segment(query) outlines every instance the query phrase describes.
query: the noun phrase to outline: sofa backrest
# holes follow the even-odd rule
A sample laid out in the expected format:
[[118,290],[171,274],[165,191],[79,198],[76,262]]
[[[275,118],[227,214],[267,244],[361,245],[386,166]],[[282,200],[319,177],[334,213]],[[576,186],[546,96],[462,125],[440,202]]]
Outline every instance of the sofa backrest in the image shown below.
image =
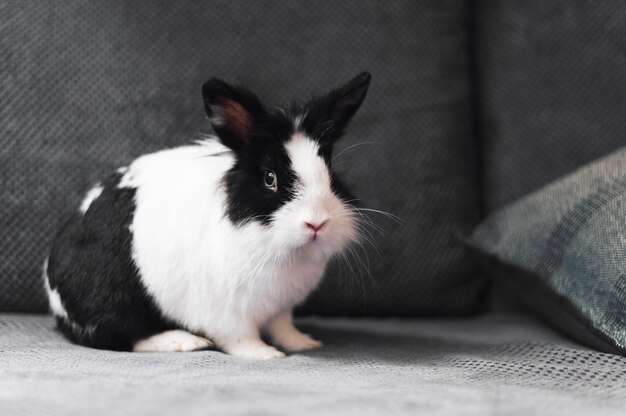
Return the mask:
[[479,0],[475,12],[476,85],[482,155],[483,203],[488,211],[512,201],[569,172],[626,144],[626,3],[622,1],[564,0],[547,1],[537,0]]
[[143,153],[188,142],[211,130],[203,112],[199,86],[212,75],[251,88],[272,105],[286,105],[291,97],[322,92],[367,69],[373,74],[372,89],[337,151],[355,146],[337,158],[335,165],[347,175],[363,205],[399,216],[403,224],[369,213],[385,233],[373,233],[381,255],[368,246],[359,264],[352,259],[352,268],[332,268],[322,288],[314,295],[303,311],[323,314],[434,315],[466,313],[479,307],[486,280],[477,274],[458,237],[469,233],[479,219],[479,210],[469,74],[468,24],[469,0],[312,2],[308,1],[234,2],[229,0],[127,1],[68,0],[60,3],[40,0],[10,1],[0,7],[0,79],[2,83],[2,106],[0,110],[0,218],[4,224],[0,240],[0,310],[45,311],[47,307],[40,278],[41,268],[54,233],[66,213],[76,210],[87,189],[111,170],[124,165]]

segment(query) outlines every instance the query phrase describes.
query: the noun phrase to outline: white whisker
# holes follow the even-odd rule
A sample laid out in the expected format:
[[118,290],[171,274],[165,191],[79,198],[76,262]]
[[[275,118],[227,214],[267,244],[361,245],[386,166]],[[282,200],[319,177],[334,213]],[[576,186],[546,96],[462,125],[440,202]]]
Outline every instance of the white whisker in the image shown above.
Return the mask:
[[336,155],[334,156],[332,160],[333,162],[343,154],[350,150],[363,145],[374,144],[381,144],[383,143],[375,142],[362,142],[350,146],[345,149],[344,149]]

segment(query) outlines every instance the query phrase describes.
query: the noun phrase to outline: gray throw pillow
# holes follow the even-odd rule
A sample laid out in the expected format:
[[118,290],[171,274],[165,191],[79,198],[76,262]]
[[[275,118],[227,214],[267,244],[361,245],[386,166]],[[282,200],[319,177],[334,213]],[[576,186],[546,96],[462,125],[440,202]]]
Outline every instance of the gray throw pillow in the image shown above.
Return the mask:
[[529,308],[540,313],[559,328],[584,343],[604,351],[626,353],[626,147],[585,167],[490,215],[475,231],[470,240],[473,246],[488,254],[497,279],[501,279],[505,287]]

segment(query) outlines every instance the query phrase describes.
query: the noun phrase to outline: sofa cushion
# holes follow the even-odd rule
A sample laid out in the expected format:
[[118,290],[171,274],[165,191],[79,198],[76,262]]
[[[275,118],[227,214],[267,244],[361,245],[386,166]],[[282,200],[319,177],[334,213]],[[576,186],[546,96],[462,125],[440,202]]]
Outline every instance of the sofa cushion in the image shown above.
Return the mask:
[[590,351],[521,316],[498,314],[463,320],[306,319],[299,322],[302,328],[326,342],[323,349],[272,361],[247,361],[212,351],[185,353],[124,353],[94,350],[70,344],[54,330],[52,319],[44,316],[0,315],[0,409],[6,415],[127,415],[182,414],[191,416],[208,414],[335,415],[454,415],[458,414],[479,415],[495,414],[510,415],[621,415],[626,404],[626,358]]
[[619,0],[594,1],[590,0],[479,0],[477,4],[475,31],[477,90],[477,98],[483,165],[484,204],[489,211],[514,201],[565,174],[622,146],[626,129],[626,75],[624,68],[626,53],[623,42],[626,29],[626,2]]
[[580,170],[490,215],[477,229],[471,239],[472,244],[496,260],[496,275],[510,291],[529,308],[539,312],[557,326],[579,340],[606,351],[619,351],[626,355],[626,236],[626,147],[619,151]]
[[69,0],[56,5],[45,1],[8,2],[0,14],[0,73],[3,100],[0,112],[0,179],[0,217],[4,223],[0,237],[0,311],[46,311],[39,273],[55,230],[60,225],[64,213],[77,207],[89,187],[109,172],[143,153],[196,140],[199,132],[210,132],[203,111],[200,90],[203,81],[214,75],[250,87],[273,105],[287,105],[291,97],[321,92],[367,69],[374,75],[371,90],[347,137],[340,144],[335,162],[366,207],[390,212],[403,220],[401,224],[375,213],[368,213],[384,233],[371,232],[381,255],[369,245],[349,267],[334,265],[322,288],[312,298],[303,312],[330,314],[461,314],[478,308],[485,283],[454,235],[470,232],[479,219],[472,131],[466,26],[469,2],[452,0],[419,2],[342,1],[320,5],[310,1],[256,2],[209,1],[146,2]]

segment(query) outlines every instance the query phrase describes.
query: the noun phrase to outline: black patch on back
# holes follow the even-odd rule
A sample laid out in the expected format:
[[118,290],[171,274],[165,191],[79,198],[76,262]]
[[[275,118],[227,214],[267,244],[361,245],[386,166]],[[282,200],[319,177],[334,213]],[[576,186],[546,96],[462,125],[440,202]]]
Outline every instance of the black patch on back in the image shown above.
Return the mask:
[[[128,228],[132,222],[135,210],[135,188],[117,188],[122,175],[114,174],[104,182],[102,194],[93,201],[85,214],[75,213],[58,232],[55,238],[48,262],[48,274],[50,287],[58,291],[70,322],[57,318],[59,328],[73,341],[89,347],[116,350],[130,350],[136,341],[175,327],[164,318],[143,284],[131,256],[132,235]],[[85,330],[90,327],[94,329],[92,333]]]

